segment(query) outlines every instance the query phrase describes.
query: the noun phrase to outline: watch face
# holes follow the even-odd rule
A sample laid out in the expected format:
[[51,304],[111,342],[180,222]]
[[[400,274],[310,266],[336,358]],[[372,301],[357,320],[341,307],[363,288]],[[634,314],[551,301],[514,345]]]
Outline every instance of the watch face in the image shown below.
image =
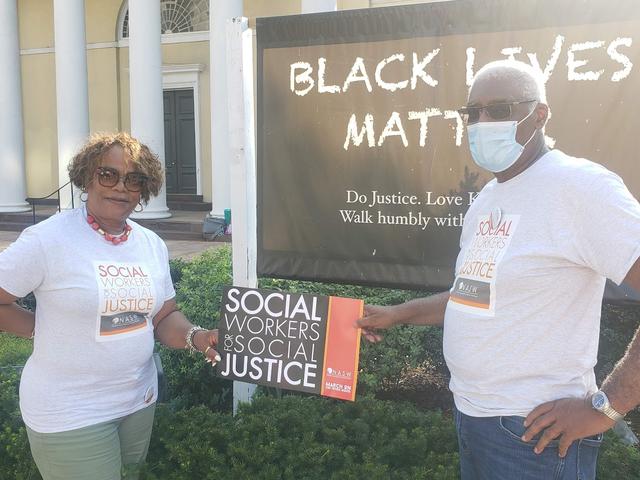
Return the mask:
[[605,396],[598,392],[592,396],[592,406],[596,409],[603,409],[606,403]]

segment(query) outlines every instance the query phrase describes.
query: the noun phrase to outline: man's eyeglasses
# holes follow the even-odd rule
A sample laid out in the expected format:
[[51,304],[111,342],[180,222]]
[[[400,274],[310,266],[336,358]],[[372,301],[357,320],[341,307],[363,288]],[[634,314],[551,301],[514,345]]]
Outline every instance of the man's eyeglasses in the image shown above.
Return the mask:
[[[123,183],[126,189],[131,192],[139,192],[146,186],[148,179],[147,175],[137,172],[131,172],[124,175]],[[121,176],[118,170],[108,167],[98,167],[96,173],[100,185],[104,187],[114,187],[120,180]]]
[[534,102],[538,100],[525,100],[527,101],[496,103],[483,106],[466,106],[459,109],[458,111],[465,123],[469,124],[478,123],[482,111],[483,109],[492,120],[500,121],[509,119],[512,114],[512,107],[516,105]]

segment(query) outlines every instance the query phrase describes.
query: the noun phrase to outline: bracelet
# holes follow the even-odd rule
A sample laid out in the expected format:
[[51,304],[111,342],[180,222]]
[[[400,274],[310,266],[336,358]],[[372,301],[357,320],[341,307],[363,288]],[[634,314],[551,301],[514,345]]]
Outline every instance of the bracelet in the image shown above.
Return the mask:
[[193,354],[199,351],[193,343],[193,339],[195,335],[198,331],[204,331],[207,330],[199,326],[193,325],[187,332],[185,339],[185,344],[186,342],[185,348],[189,350]]

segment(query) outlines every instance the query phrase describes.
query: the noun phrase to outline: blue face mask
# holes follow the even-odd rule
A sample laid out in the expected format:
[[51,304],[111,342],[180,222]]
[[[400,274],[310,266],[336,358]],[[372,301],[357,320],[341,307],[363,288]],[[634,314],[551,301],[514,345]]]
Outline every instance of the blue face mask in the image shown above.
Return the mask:
[[520,145],[516,140],[516,134],[518,125],[528,118],[536,109],[519,122],[513,121],[491,122],[479,122],[467,126],[468,140],[473,159],[478,166],[494,173],[503,172],[513,165],[518,159],[526,146],[535,134],[536,129],[524,145]]

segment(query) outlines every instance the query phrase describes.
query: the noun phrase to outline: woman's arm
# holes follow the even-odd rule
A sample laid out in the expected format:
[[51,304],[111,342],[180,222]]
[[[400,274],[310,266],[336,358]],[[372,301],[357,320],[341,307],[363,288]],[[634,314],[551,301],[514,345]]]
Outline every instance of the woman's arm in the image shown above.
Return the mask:
[[0,331],[7,332],[22,337],[31,338],[35,327],[35,314],[15,304],[15,302],[18,298],[8,293],[4,289],[0,288]]
[[[156,315],[153,320],[156,338],[163,344],[171,348],[178,349],[187,348],[187,335],[194,325],[180,312],[174,299],[165,302],[161,309]],[[193,334],[192,339],[193,344],[196,349],[204,354],[207,358],[213,364],[220,360],[220,357],[215,349],[218,341],[217,330],[198,330]]]

